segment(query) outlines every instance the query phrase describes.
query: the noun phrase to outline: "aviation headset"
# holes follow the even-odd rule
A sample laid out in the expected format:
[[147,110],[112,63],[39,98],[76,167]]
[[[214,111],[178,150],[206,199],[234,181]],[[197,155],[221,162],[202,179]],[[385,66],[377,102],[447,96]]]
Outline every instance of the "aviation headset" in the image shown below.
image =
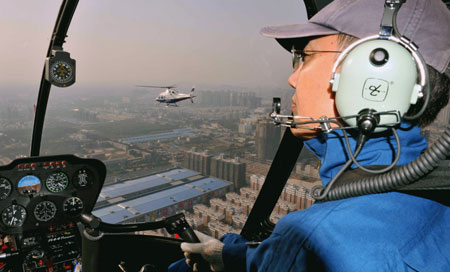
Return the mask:
[[[338,124],[339,129],[357,129],[363,134],[367,136],[374,131],[379,132],[395,127],[400,124],[402,119],[407,120],[416,119],[422,115],[428,104],[430,96],[428,71],[427,66],[416,45],[410,40],[399,33],[396,24],[396,16],[401,6],[407,0],[385,0],[384,11],[380,26],[379,34],[363,38],[349,45],[338,57],[333,67],[331,80],[332,90],[336,92],[335,101],[339,117],[322,117],[318,120],[308,117],[280,115],[280,99],[274,99],[273,111],[270,116],[274,119],[275,124],[297,128],[313,128],[309,126],[301,127],[306,124],[319,123],[321,127],[314,127],[327,133],[336,128],[332,129],[330,123]],[[423,99],[423,105],[419,111],[411,117],[406,115],[411,105],[415,104],[419,99]],[[338,120],[344,121],[348,125],[343,126]]]
[[[400,35],[396,25],[396,17],[401,5],[407,0],[385,0],[384,11],[380,27],[379,34],[360,39],[349,46],[339,55],[333,67],[331,83],[332,89],[336,93],[335,102],[340,117],[322,117],[318,120],[308,117],[280,115],[280,98],[274,98],[273,111],[270,115],[273,119],[275,124],[296,128],[306,124],[319,123],[321,127],[315,127],[327,133],[335,129],[342,129],[350,158],[333,178],[326,187],[318,186],[312,189],[313,197],[318,201],[328,201],[369,194],[387,192],[406,185],[412,184],[435,169],[441,160],[445,159],[450,153],[450,129],[448,128],[442,136],[417,159],[406,165],[398,166],[394,169],[399,158],[401,148],[399,138],[395,129],[400,123],[402,119],[411,120],[418,118],[425,110],[428,104],[430,96],[430,90],[427,66],[416,45],[407,38]],[[365,142],[370,136],[372,132],[380,132],[390,128],[396,139],[397,143],[397,154],[392,164],[383,169],[376,170],[363,167],[357,162],[356,157],[362,149]],[[375,175],[334,185],[337,180],[352,163],[362,170]],[[356,150],[352,152],[345,129],[357,129],[359,136]],[[411,105],[415,104],[420,99],[424,99],[422,108],[413,116],[405,115]],[[330,123],[337,124],[339,128],[332,128]],[[338,120],[343,120],[348,125],[344,126]]]
[[[426,64],[419,52],[417,46],[406,37],[401,36],[396,26],[396,16],[401,6],[406,0],[386,0],[379,35],[370,36],[359,40],[347,47],[339,56],[333,67],[331,83],[332,89],[336,94],[336,106],[339,114],[346,123],[352,127],[356,126],[363,130],[362,123],[369,119],[376,126],[384,126],[384,128],[376,128],[377,132],[393,126],[399,123],[401,117],[407,120],[416,119],[423,113],[428,103],[430,93],[428,81],[428,73]],[[411,105],[416,103],[419,98],[425,99],[422,109],[413,116],[405,116]],[[340,72],[336,71],[341,64]],[[355,118],[349,118],[359,116]]]

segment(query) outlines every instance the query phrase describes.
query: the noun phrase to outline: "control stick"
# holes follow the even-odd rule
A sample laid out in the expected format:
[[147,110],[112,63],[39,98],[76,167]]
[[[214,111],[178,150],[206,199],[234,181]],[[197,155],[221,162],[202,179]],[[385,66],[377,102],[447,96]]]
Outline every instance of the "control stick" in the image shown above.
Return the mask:
[[[200,243],[200,241],[193,230],[188,223],[185,218],[184,214],[180,213],[165,219],[166,223],[165,227],[167,231],[171,234],[178,234],[185,242],[194,243]],[[198,271],[202,272],[203,271],[211,271],[208,263],[204,260],[200,254],[192,254],[192,259],[194,263],[197,263]]]

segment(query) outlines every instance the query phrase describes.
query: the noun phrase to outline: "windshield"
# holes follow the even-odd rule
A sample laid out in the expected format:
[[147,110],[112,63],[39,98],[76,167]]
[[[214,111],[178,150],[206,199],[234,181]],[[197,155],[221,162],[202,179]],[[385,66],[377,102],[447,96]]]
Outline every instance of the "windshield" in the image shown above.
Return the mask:
[[[284,131],[267,119],[272,107],[272,97],[281,97],[283,113],[288,114],[293,91],[286,82],[291,72],[291,55],[271,39],[263,37],[258,33],[262,26],[295,23],[307,20],[302,1],[221,1],[193,0],[176,3],[168,1],[97,1],[80,1],[69,30],[64,48],[76,61],[76,84],[67,88],[52,87],[42,139],[41,155],[69,154],[101,160],[107,167],[107,178],[93,213],[106,222],[119,223],[153,221],[178,212],[184,212],[192,226],[217,237],[227,232],[240,232],[262,185]],[[60,2],[46,0],[27,3],[4,1],[0,14],[0,32],[5,38],[0,45],[0,147],[0,164],[5,165],[15,158],[29,155],[35,105],[46,52]],[[317,160],[304,150],[272,215],[274,223],[287,212],[306,208],[311,205],[310,188],[318,183]]]

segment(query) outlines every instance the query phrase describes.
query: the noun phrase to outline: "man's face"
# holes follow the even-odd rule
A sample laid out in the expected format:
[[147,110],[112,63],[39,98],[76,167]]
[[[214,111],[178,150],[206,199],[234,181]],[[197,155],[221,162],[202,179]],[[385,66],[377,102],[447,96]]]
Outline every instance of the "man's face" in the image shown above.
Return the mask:
[[[322,116],[333,117],[338,116],[335,106],[335,96],[331,89],[330,79],[331,79],[333,66],[339,54],[326,52],[322,53],[318,52],[312,52],[307,54],[300,66],[288,79],[289,84],[295,89],[295,93],[292,98],[292,105],[291,110],[295,116],[311,117],[317,119]],[[339,45],[337,39],[338,35],[330,35],[311,39],[304,49],[306,51],[339,51]],[[317,135],[319,131],[307,129],[295,129],[291,128],[292,133],[296,136],[305,139],[311,139]],[[307,126],[317,126],[320,124],[313,124]]]

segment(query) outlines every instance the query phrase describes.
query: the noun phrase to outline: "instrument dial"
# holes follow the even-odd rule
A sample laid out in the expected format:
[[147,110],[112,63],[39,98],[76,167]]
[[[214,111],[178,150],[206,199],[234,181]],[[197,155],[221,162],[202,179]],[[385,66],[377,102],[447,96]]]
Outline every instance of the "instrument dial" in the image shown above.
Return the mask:
[[0,200],[4,200],[5,199],[9,196],[12,191],[12,186],[11,182],[7,179],[2,177],[0,177]]
[[63,204],[63,211],[69,216],[76,216],[80,214],[83,210],[84,206],[83,202],[80,198],[76,197],[71,197],[67,199],[66,199]]
[[93,183],[94,176],[93,175],[91,171],[87,169],[79,169],[75,174],[73,178],[73,182],[74,186],[80,189],[86,189],[90,187]]
[[43,201],[39,203],[38,203],[34,209],[34,215],[37,221],[46,222],[50,220],[55,217],[57,209],[55,204],[53,202],[49,201]]
[[46,186],[48,190],[54,193],[57,193],[62,191],[66,189],[69,183],[69,181],[68,177],[65,173],[61,172],[57,172],[50,175],[46,180]]
[[2,217],[2,222],[8,227],[19,227],[23,225],[26,219],[27,213],[25,208],[19,205],[13,204],[3,210],[1,217]]
[[68,62],[60,60],[53,63],[50,68],[50,75],[53,80],[59,83],[64,84],[70,82],[73,76],[73,73],[74,69]]
[[17,186],[18,186],[18,191],[23,195],[32,195],[40,191],[41,189],[41,182],[39,178],[33,175],[27,175],[20,179]]

